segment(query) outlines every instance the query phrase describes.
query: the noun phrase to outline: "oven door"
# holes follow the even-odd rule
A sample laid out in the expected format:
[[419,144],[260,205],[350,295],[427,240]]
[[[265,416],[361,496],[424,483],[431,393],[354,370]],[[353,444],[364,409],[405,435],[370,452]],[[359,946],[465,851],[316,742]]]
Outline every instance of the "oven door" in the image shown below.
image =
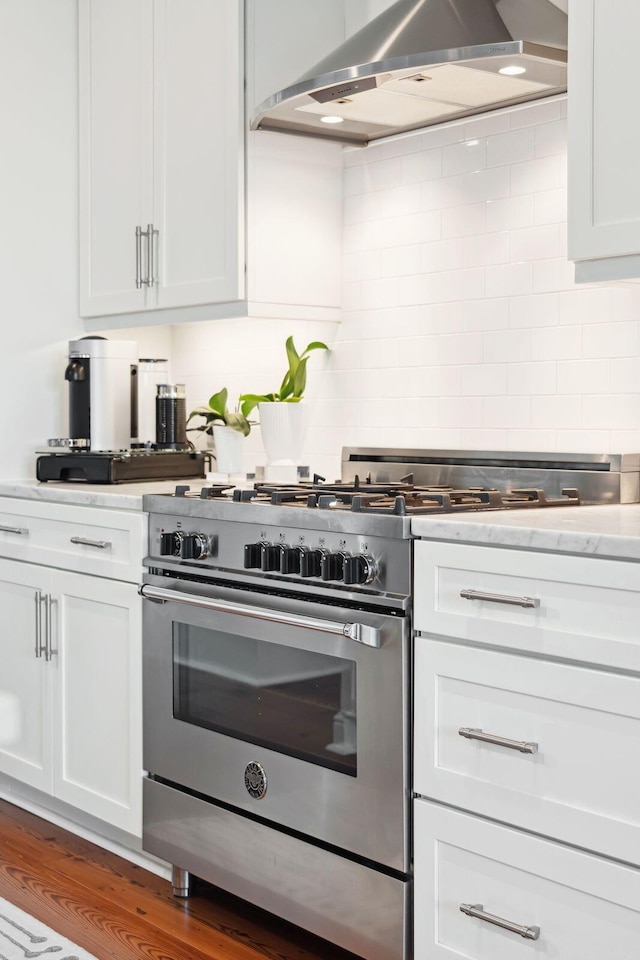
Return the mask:
[[150,775],[176,786],[403,872],[408,872],[409,634],[406,616],[370,612],[147,574],[144,579],[144,766]]

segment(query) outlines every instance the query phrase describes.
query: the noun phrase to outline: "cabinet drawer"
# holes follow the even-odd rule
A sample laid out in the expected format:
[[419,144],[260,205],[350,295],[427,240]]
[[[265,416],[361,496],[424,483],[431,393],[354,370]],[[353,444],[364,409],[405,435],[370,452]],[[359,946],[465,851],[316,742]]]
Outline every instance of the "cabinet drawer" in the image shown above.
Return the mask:
[[[426,541],[415,544],[415,625],[417,630],[446,637],[636,671],[640,671],[640,567],[636,563],[562,554],[544,554],[498,548]],[[472,599],[464,598],[470,590]]]
[[145,545],[146,515],[131,512],[4,498],[0,498],[0,556],[124,581],[139,582]]
[[[635,759],[640,753],[640,678],[440,642],[421,637],[416,639],[414,768],[417,793],[623,860],[640,864],[640,780]],[[505,741],[497,743],[475,738],[487,736]]]
[[[414,801],[415,828],[415,957],[442,960],[464,957],[468,960],[513,960],[541,957],[563,960],[638,960],[640,936],[640,871],[617,864],[420,800]],[[461,912],[460,904],[482,907],[483,911],[538,937],[533,939]]]

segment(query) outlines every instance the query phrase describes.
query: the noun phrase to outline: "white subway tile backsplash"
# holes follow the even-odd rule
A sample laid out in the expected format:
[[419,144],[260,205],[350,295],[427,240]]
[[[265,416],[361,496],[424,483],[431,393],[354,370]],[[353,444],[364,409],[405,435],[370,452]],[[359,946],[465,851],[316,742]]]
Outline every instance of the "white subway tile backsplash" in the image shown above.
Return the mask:
[[[575,285],[573,265],[567,261],[566,97],[558,97],[436,127],[344,153],[343,320],[339,326],[297,321],[238,320],[176,326],[171,333],[172,375],[185,381],[192,406],[225,384],[233,397],[246,390],[271,390],[280,382],[285,361],[283,344],[291,332],[299,346],[317,338],[333,342],[330,355],[310,362],[308,395],[313,414],[304,454],[323,475],[338,476],[341,445],[381,445],[523,451],[624,452],[640,450],[640,284]],[[258,427],[247,441],[247,455],[254,463],[265,462]]]
[[536,294],[509,298],[509,326],[513,328],[539,328],[556,325],[559,318],[558,294]]
[[420,253],[420,261],[419,272],[424,274],[451,270],[462,269],[465,265],[465,247],[463,239],[448,239],[421,245]]
[[508,262],[510,258],[510,235],[506,230],[500,233],[486,234],[464,238],[464,266],[471,267],[500,264]]
[[584,327],[583,342],[583,357],[588,358],[629,357],[638,355],[639,339],[638,321],[629,321],[618,323],[609,323],[605,325],[588,325]]
[[503,395],[507,393],[508,364],[492,364],[478,363],[465,365],[461,369],[461,395],[479,397],[495,395]]
[[502,265],[486,267],[486,296],[491,297],[508,297],[529,294],[532,290],[533,274],[531,262],[521,262]]
[[529,395],[533,397],[540,395],[556,394],[556,366],[555,361],[539,361],[541,362],[517,363],[511,363],[508,367],[508,394],[513,395]]
[[430,180],[439,178],[443,176],[443,152],[439,148],[408,154],[402,158],[402,167],[401,178],[403,183],[408,184]]
[[556,120],[567,113],[562,111],[566,104],[566,94],[562,99],[556,98],[552,98],[539,102],[524,105],[513,110],[510,115],[512,130],[531,125],[535,125]]
[[531,408],[532,402],[530,397],[517,397],[505,395],[504,396],[486,397],[482,400],[484,423],[484,427],[512,429],[522,429],[534,425],[531,421]]
[[610,362],[611,378],[611,386],[610,388],[612,393],[640,393],[640,357],[634,356],[625,358],[613,359]]
[[484,138],[464,141],[442,148],[442,174],[446,177],[477,171],[487,167],[487,142]]
[[583,421],[583,414],[582,407],[584,399],[580,396],[541,396],[531,400],[531,417],[530,426],[536,429],[556,429],[561,426],[565,429],[581,429]]
[[556,326],[542,327],[531,331],[531,355],[533,360],[579,360],[582,356],[582,328],[579,324],[574,326]]
[[511,195],[515,196],[523,194],[534,194],[542,191],[555,189],[566,185],[566,179],[562,175],[560,157],[556,156],[548,156],[511,165]]
[[463,203],[470,204],[488,200],[495,200],[508,197],[510,193],[510,167],[481,170],[463,175]]
[[528,126],[491,137],[488,142],[486,156],[486,163],[488,167],[499,166],[531,160],[535,155],[535,128]]
[[486,204],[486,229],[488,233],[506,230],[512,230],[533,225],[534,221],[534,196],[525,194],[506,199],[491,201]]
[[561,224],[566,226],[567,214],[567,191],[566,187],[562,187],[556,189],[541,191],[535,194],[534,199],[534,220],[536,224],[556,223]]
[[564,258],[538,260],[533,262],[533,293],[540,293],[569,290],[574,286],[574,264]]
[[526,261],[561,257],[560,237],[560,232],[558,224],[547,224],[538,226],[528,227],[511,232],[511,261]]
[[601,394],[597,396],[593,395],[583,397],[584,423],[585,428],[594,429],[637,430],[640,426],[639,399],[638,394],[633,395],[621,394]]
[[467,301],[463,304],[462,310],[464,329],[468,331],[489,331],[505,329],[509,326],[509,301],[506,297],[502,299],[487,299]]
[[404,244],[428,242],[438,240],[443,236],[442,229],[442,214],[440,210],[415,213],[403,218],[401,222],[402,243]]
[[497,363],[512,363],[525,362],[531,360],[531,330],[503,330],[493,333],[484,334],[484,358],[486,362]]
[[603,394],[611,391],[611,365],[609,360],[599,359],[592,360],[557,360],[557,394]]
[[448,238],[465,237],[478,234],[484,234],[487,227],[487,206],[485,202],[448,208],[442,211],[442,238]]
[[537,125],[535,129],[535,153],[536,157],[556,156],[566,152],[567,132],[567,122],[565,117],[557,120]]

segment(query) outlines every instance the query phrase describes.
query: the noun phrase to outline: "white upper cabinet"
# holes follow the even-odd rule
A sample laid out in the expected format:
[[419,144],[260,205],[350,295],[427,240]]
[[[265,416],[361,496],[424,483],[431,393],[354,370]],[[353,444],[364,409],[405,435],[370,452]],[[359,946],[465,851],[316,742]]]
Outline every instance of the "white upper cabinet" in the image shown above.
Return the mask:
[[80,313],[89,317],[236,299],[243,295],[242,210],[242,156],[243,102],[241,54],[242,4],[231,0],[123,0],[79,0],[80,127]]
[[289,83],[344,39],[344,0],[224,0],[79,0],[80,58],[80,309],[89,329],[104,328],[110,315],[119,317],[116,326],[240,316],[339,320],[342,197],[341,146],[247,131],[253,105]]
[[640,61],[637,56],[637,39],[640,34],[640,4],[635,0],[574,0],[569,9],[569,45],[568,148],[569,220],[568,257],[576,262],[576,281],[598,281],[640,277],[640,191],[638,187],[638,160],[640,156],[640,127],[636,99],[640,83]]

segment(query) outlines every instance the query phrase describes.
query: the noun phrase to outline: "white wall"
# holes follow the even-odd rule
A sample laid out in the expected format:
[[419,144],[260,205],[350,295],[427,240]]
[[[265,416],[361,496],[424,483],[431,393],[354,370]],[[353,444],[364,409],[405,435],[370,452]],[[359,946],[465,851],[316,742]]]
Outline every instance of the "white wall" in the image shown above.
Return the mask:
[[57,0],[45,4],[40,0],[0,0],[0,116],[2,120],[2,146],[0,153],[0,301],[2,340],[0,376],[4,398],[1,419],[3,458],[1,471],[5,477],[34,476],[35,450],[62,428],[62,381],[67,340],[83,333],[77,310],[77,45],[75,0]]

